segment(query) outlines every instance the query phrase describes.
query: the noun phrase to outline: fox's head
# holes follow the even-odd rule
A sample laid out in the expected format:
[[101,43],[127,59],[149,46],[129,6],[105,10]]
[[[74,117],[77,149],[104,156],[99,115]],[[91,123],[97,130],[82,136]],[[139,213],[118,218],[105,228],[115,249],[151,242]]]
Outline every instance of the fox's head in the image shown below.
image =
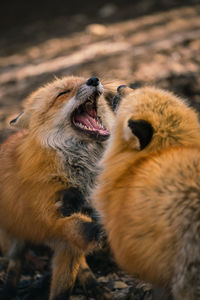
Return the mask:
[[38,89],[27,98],[24,111],[15,119],[10,122],[11,126],[18,128],[28,129],[29,133],[38,139],[46,147],[52,147],[59,146],[59,143],[65,141],[66,139],[78,137],[79,140],[88,140],[105,141],[109,136],[113,118],[113,114],[103,95],[104,89],[98,78],[92,77],[87,80],[80,77],[65,77],[61,79],[56,79],[52,82]]
[[113,137],[110,139],[115,141],[115,147],[120,151],[129,149],[134,150],[139,153],[143,151],[145,153],[152,151],[156,151],[173,146],[189,145],[193,144],[196,145],[200,139],[200,127],[197,114],[186,102],[169,92],[159,89],[151,87],[145,87],[134,90],[124,85],[118,87],[118,92],[113,101],[113,104],[116,111],[116,123],[113,129]]

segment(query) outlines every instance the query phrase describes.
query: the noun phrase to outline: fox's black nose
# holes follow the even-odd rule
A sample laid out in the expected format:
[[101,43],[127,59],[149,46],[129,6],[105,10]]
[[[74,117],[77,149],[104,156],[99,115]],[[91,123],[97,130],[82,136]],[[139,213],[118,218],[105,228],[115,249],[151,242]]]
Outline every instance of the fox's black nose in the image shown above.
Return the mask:
[[94,77],[89,78],[86,83],[88,86],[98,86],[99,84],[99,79],[97,77],[93,76]]

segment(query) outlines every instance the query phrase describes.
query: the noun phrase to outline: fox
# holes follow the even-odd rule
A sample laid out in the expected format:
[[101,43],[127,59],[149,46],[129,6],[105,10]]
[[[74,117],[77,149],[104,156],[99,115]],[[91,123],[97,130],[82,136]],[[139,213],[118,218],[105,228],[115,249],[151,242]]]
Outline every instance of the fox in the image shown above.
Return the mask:
[[193,109],[185,99],[180,98],[171,92],[151,86],[145,86],[134,90],[123,85],[118,87],[117,93],[113,100],[116,116],[106,150],[100,163],[102,169],[98,177],[97,184],[91,196],[93,200],[93,205],[100,215],[102,225],[107,234],[109,243],[116,261],[121,268],[133,276],[137,275],[140,279],[152,283],[155,288],[155,299],[165,299],[157,296],[156,289],[164,294],[166,299],[185,300],[195,300],[200,299],[200,126],[197,112]]
[[88,79],[73,76],[58,78],[39,88],[30,95],[25,102],[23,112],[10,122],[11,126],[19,130],[2,144],[0,150],[0,246],[4,258],[8,260],[7,281],[0,299],[10,299],[17,287],[19,280],[25,252],[28,245],[46,245],[51,248],[53,253],[52,262],[52,276],[50,286],[50,300],[69,299],[73,287],[77,277],[87,290],[87,283],[95,283],[95,278],[86,261],[86,254],[93,250],[98,243],[101,231],[93,217],[79,210],[80,205],[90,206],[90,193],[95,183],[95,179],[99,171],[97,164],[103,153],[110,133],[114,117],[113,113],[103,94],[104,88],[98,78],[94,76]]

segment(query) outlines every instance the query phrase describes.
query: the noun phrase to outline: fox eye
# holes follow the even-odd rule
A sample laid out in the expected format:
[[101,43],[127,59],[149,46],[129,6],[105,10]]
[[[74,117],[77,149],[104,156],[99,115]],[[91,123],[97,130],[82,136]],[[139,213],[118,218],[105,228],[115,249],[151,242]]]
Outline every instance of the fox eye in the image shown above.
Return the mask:
[[56,99],[61,96],[65,94],[67,94],[71,92],[71,90],[67,90],[62,92],[61,92],[57,95]]

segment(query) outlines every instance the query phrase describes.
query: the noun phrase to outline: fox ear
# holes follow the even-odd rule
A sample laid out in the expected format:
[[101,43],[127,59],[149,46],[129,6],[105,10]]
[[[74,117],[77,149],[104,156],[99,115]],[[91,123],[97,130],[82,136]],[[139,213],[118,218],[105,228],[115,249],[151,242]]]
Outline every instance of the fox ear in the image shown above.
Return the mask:
[[30,116],[30,112],[23,112],[20,114],[14,119],[10,121],[10,126],[15,127],[13,128],[24,129],[28,129],[29,125]]
[[119,105],[120,104],[121,98],[133,92],[133,89],[128,87],[127,85],[121,85],[119,86],[118,86],[117,90],[117,94],[113,97],[112,102],[112,107],[114,112],[116,112],[117,109]]
[[154,130],[151,124],[148,122],[144,120],[137,120],[129,119],[128,122],[129,134],[127,135],[126,136],[127,139],[130,139],[130,135],[134,136],[135,140],[134,147],[136,150],[143,150],[150,142],[152,138]]
[[127,94],[133,93],[133,89],[129,87],[126,85],[120,85],[119,87],[118,85],[117,91],[119,95],[123,97],[124,96],[129,95]]

